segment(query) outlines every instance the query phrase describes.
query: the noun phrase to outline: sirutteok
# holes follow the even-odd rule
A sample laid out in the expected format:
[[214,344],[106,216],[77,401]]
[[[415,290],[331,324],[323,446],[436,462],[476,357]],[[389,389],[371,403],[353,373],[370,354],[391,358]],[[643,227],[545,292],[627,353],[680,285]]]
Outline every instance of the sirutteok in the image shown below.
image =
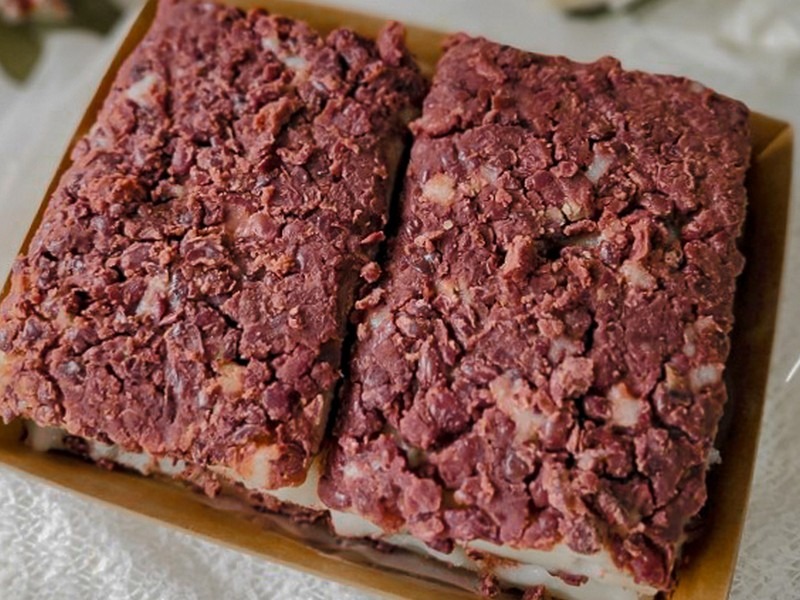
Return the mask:
[[[722,377],[732,319],[733,283],[743,264],[735,246],[743,222],[749,142],[745,107],[685,79],[624,71],[612,58],[585,65],[460,36],[450,41],[419,120],[405,184],[398,233],[382,266],[374,262],[408,120],[415,116],[426,86],[402,45],[402,31],[393,24],[373,44],[342,29],[323,39],[301,23],[253,12],[173,0],[162,3],[152,31],[128,60],[91,133],[81,142],[26,255],[15,266],[11,293],[0,307],[4,419],[27,417],[33,447],[66,449],[97,461],[186,479],[215,494],[221,486],[261,506],[304,518],[327,514],[337,535],[380,539],[483,574],[485,593],[498,583],[540,595],[544,587],[564,598],[638,598],[670,587],[687,529],[705,500],[705,477],[726,395]],[[359,328],[326,465],[322,437],[338,375],[344,328],[357,296]]]
[[337,441],[321,481],[320,492],[338,535],[367,535],[419,548],[445,561],[481,571],[506,584],[535,589],[540,584],[564,598],[646,598],[671,587],[688,527],[706,500],[705,473],[717,455],[713,445],[726,396],[722,375],[729,347],[735,279],[744,265],[736,246],[745,215],[745,176],[750,154],[747,108],[686,79],[626,71],[610,57],[588,65],[524,52],[481,39],[454,37],[438,66],[421,118],[412,125],[415,138],[405,184],[399,236],[391,242],[385,278],[357,305],[364,310],[336,430]]
[[305,24],[257,11],[245,12],[212,4],[169,0],[161,3],[152,28],[121,69],[91,131],[73,148],[73,163],[64,175],[27,250],[13,266],[11,291],[0,307],[2,356],[0,414],[7,421],[19,416],[107,445],[205,468],[259,490],[301,485],[321,444],[339,371],[345,329],[358,287],[378,276],[373,259],[383,235],[394,178],[407,136],[407,124],[418,112],[427,85],[404,48],[400,25],[388,25],[375,43],[342,28],[323,38]]

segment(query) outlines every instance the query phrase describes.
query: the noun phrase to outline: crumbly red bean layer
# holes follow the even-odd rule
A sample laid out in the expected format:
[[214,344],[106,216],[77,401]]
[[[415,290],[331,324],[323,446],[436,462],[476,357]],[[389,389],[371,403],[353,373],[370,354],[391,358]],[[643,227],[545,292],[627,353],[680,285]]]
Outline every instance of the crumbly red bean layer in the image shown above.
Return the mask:
[[582,65],[463,36],[453,39],[440,62],[421,118],[412,125],[416,138],[406,179],[400,231],[391,245],[385,277],[357,306],[364,311],[337,427],[338,442],[321,485],[322,498],[331,508],[359,513],[389,531],[404,529],[441,551],[476,538],[519,548],[549,549],[562,542],[581,554],[606,550],[641,583],[667,589],[685,527],[706,501],[705,477],[726,395],[722,376],[729,347],[735,279],[744,262],[736,247],[745,214],[745,175],[749,158],[748,112],[744,106],[686,79],[623,70],[613,58]]
[[0,306],[2,365],[0,414],[6,421],[22,415],[43,425],[64,426],[70,433],[159,456],[181,457],[197,465],[235,465],[256,447],[273,446],[273,471],[263,485],[278,486],[301,480],[320,444],[339,367],[344,329],[360,280],[376,275],[373,260],[386,221],[393,177],[410,120],[418,111],[427,85],[404,48],[400,25],[389,24],[374,43],[342,28],[323,38],[303,23],[257,11],[245,12],[209,3],[164,0],[149,33],[124,64],[92,130],[74,147],[72,162],[52,197],[29,249],[14,265],[11,293]]

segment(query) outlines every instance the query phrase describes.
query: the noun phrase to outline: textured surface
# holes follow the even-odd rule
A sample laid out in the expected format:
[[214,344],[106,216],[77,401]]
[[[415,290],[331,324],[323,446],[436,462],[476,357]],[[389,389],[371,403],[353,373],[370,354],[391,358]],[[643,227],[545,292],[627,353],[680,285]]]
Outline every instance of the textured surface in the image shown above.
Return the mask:
[[[0,546],[16,550],[0,552],[0,589],[10,598],[166,599],[171,600],[218,598],[223,592],[235,599],[364,599],[366,595],[264,563],[85,501],[5,471],[0,471]],[[525,0],[509,0],[504,12],[493,10],[482,0],[442,0],[435,4],[421,0],[390,3],[368,0],[340,0],[344,4],[452,30],[463,28],[533,50],[590,59],[609,52],[621,58],[626,66],[688,75],[748,103],[753,109],[800,123],[796,108],[800,101],[800,12],[794,0],[676,0],[652,3],[634,17],[566,23],[543,12],[542,4]],[[0,264],[8,269],[50,174],[112,50],[107,43],[85,35],[61,34],[49,37],[42,62],[26,88],[18,89],[0,79],[0,201],[4,217],[0,222]],[[800,372],[789,377],[800,352],[800,317],[796,305],[783,308],[752,498],[732,598],[795,598],[800,572],[800,477],[785,470],[800,454],[800,415],[796,400],[800,393]],[[784,297],[796,297],[800,290],[800,222],[795,218],[791,225],[791,254]],[[795,185],[794,204],[800,203],[800,186]],[[686,13],[693,13],[688,27]]]
[[231,468],[257,487],[273,488],[302,481],[321,440],[338,371],[344,329],[361,276],[383,238],[393,177],[407,132],[405,124],[421,101],[426,84],[404,50],[400,25],[386,27],[375,44],[341,28],[323,39],[305,24],[255,11],[247,13],[218,5],[163,1],[149,33],[122,66],[94,125],[72,150],[72,165],[63,175],[25,255],[15,261],[10,292],[0,307],[2,363],[0,415],[7,421],[19,415],[132,450]]
[[421,117],[410,125],[416,136],[406,177],[400,232],[392,242],[384,279],[355,306],[368,309],[361,319],[338,427],[339,442],[319,493],[331,508],[357,512],[390,531],[400,526],[441,549],[476,539],[547,550],[561,541],[578,553],[592,554],[604,548],[640,582],[666,589],[685,525],[704,503],[706,464],[726,397],[722,376],[732,318],[734,279],[744,264],[735,246],[744,218],[744,180],[750,152],[746,108],[688,80],[623,70],[613,58],[586,64],[528,53],[476,38],[454,37],[438,67]]
[[253,557],[222,549],[215,545],[107,509],[64,492],[50,489],[44,495],[40,485],[14,475],[3,473],[0,483],[0,503],[4,508],[0,537],[6,549],[13,547],[13,553],[3,550],[0,559],[0,598],[51,600],[105,599],[112,600],[215,600],[221,598],[248,600],[267,598],[322,600],[329,599],[353,600],[364,597],[354,590],[270,564]]

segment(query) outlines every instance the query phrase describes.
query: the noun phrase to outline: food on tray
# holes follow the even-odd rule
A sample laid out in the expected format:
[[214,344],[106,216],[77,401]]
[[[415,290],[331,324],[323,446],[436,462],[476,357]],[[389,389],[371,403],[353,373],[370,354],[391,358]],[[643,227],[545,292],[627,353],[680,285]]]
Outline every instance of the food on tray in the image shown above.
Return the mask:
[[319,489],[339,536],[369,536],[414,547],[440,559],[492,575],[502,583],[523,587],[543,585],[564,598],[645,598],[670,587],[688,527],[706,500],[705,472],[717,456],[713,444],[726,397],[723,375],[733,317],[734,282],[744,263],[736,245],[745,216],[745,177],[750,151],[747,108],[686,79],[627,71],[609,57],[587,65],[529,53],[463,35],[454,39],[439,64],[421,118],[412,125],[415,140],[406,177],[399,234],[391,243],[383,280],[357,304],[363,311],[336,430],[338,440]]
[[[468,36],[451,37],[415,131],[397,225],[386,256],[378,255],[409,121],[416,116],[427,86],[403,45],[400,25],[389,25],[374,44],[344,29],[323,38],[298,21],[206,3],[163,1],[149,34],[127,60],[90,133],[78,145],[27,251],[14,265],[9,293],[0,306],[0,417],[26,419],[30,446],[72,452],[97,462],[190,481],[212,495],[221,489],[264,508],[329,523],[336,535],[400,546],[480,574],[485,594],[500,586],[524,589],[530,599],[549,591],[565,599],[644,599],[671,587],[684,542],[706,497],[705,473],[717,458],[714,442],[726,397],[723,375],[729,344],[735,279],[744,263],[735,245],[743,224],[749,144],[746,107],[686,79],[625,71],[610,57],[588,64],[529,53]],[[342,349],[352,307],[358,310],[354,348]],[[330,410],[338,412],[333,437],[323,441]],[[332,401],[342,365],[346,374],[338,405]]]
[[407,135],[407,122],[416,115],[427,85],[403,46],[401,26],[392,24],[373,43],[343,28],[324,38],[302,23],[256,11],[246,13],[210,3],[163,1],[151,30],[123,66],[92,130],[75,146],[72,165],[64,175],[25,254],[14,264],[10,292],[2,303],[0,415],[7,421],[20,416],[125,452],[146,453],[173,464],[201,466],[258,490],[300,485],[320,447],[339,370],[345,328],[357,289],[380,273],[373,259],[382,239],[394,177]]

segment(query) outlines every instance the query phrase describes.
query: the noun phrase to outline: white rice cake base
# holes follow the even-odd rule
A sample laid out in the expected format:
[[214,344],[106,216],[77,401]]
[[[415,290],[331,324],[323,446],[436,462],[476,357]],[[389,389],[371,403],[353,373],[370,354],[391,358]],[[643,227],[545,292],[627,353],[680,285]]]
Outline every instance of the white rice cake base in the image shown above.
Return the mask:
[[[603,551],[590,555],[577,553],[564,544],[558,544],[550,550],[518,549],[478,540],[457,547],[449,554],[436,551],[410,535],[402,533],[387,533],[371,522],[358,515],[328,509],[319,498],[317,491],[321,468],[317,459],[310,467],[305,481],[299,486],[267,490],[250,487],[252,482],[242,478],[234,471],[225,467],[213,467],[211,470],[256,491],[281,501],[316,511],[327,510],[336,534],[341,537],[374,539],[430,557],[458,568],[484,573],[489,570],[503,586],[524,588],[542,585],[551,593],[564,600],[651,600],[659,591],[649,586],[637,584],[629,574],[617,568],[607,551]],[[86,439],[89,458],[96,461],[106,460],[146,475],[161,474],[173,477],[179,476],[189,467],[184,461],[167,458],[158,459],[146,453],[124,451],[117,447]],[[40,427],[30,422],[25,422],[28,433],[26,443],[36,451],[65,450],[63,439],[68,433],[61,429]],[[559,571],[588,577],[588,581],[580,585],[572,585],[550,573]],[[487,561],[476,560],[467,554],[468,549],[474,557],[476,552],[486,556]]]

